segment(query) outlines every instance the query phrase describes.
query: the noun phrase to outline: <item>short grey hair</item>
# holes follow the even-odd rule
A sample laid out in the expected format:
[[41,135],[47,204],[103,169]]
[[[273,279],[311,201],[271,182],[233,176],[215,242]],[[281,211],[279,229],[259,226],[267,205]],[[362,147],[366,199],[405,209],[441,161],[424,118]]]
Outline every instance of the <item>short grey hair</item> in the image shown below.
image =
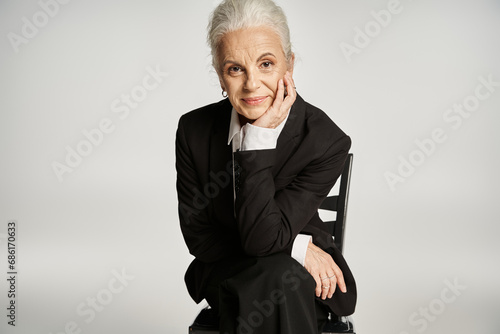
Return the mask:
[[289,63],[292,59],[292,55],[289,29],[286,17],[281,7],[277,6],[272,0],[225,0],[216,7],[212,13],[209,20],[207,37],[207,41],[211,49],[212,64],[218,73],[220,70],[218,60],[218,52],[222,37],[227,33],[246,28],[263,26],[267,26],[271,28],[277,33],[280,38],[284,54]]

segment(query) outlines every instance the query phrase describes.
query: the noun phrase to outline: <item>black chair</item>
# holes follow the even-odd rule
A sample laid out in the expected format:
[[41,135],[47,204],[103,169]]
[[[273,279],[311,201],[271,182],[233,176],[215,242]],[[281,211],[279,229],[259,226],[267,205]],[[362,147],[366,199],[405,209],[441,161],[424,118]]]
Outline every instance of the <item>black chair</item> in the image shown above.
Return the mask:
[[[341,177],[338,195],[332,196],[328,196],[320,206],[320,209],[331,211],[337,212],[336,221],[325,221],[329,230],[334,237],[334,241],[339,250],[343,252],[343,247],[348,199],[353,158],[353,154],[348,154]],[[204,307],[200,312],[189,329],[189,334],[219,334],[218,324],[219,322],[218,315],[210,307]],[[340,317],[330,313],[329,319],[323,329],[322,334],[355,334],[354,324],[351,316],[347,317]]]

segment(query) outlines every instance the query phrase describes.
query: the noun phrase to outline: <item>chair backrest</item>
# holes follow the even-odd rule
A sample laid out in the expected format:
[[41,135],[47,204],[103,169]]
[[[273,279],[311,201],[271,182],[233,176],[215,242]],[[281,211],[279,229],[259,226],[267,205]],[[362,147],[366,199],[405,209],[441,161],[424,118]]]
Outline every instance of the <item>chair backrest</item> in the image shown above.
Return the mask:
[[346,159],[340,181],[339,194],[334,196],[328,196],[319,207],[321,209],[331,211],[336,211],[336,220],[332,221],[325,221],[329,231],[334,237],[334,242],[338,249],[342,252],[345,232],[346,217],[351,174],[353,158],[353,154],[349,153]]

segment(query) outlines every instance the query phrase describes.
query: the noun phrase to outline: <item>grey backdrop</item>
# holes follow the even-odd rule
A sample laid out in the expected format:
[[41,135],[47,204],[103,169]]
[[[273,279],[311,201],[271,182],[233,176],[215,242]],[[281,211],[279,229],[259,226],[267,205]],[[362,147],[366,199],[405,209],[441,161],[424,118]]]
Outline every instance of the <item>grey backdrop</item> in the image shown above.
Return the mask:
[[[0,7],[0,277],[1,333],[184,333],[200,307],[190,300],[183,283],[183,273],[191,260],[179,229],[176,209],[174,139],[178,117],[189,110],[222,99],[217,78],[210,66],[209,50],[204,41],[207,17],[218,1],[74,1],[2,1]],[[359,301],[355,318],[359,334],[500,333],[499,242],[498,196],[500,160],[498,135],[500,98],[500,2],[491,0],[459,1],[404,0],[398,1],[280,0],[289,20],[297,61],[295,71],[297,90],[306,100],[326,111],[353,139],[354,167],[349,208],[345,255],[358,279]],[[7,324],[7,223],[17,221],[17,266],[16,327]]]

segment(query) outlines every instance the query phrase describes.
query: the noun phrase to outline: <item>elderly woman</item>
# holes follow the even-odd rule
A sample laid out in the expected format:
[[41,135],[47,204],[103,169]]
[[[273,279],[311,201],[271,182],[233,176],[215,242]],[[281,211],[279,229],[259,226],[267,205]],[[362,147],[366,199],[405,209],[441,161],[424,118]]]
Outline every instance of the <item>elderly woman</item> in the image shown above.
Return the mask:
[[330,311],[338,315],[353,314],[356,300],[356,285],[349,268],[318,215],[318,207],[327,195],[340,174],[350,146],[350,138],[337,127],[324,112],[306,102],[297,94],[293,77],[294,61],[286,18],[282,10],[271,0],[225,0],[213,11],[208,28],[208,41],[212,51],[213,65],[218,74],[224,99],[183,115],[179,122],[176,138],[177,187],[181,227],[187,246],[195,257],[184,277],[190,294],[197,303],[205,299],[220,314],[220,333],[316,333]]

